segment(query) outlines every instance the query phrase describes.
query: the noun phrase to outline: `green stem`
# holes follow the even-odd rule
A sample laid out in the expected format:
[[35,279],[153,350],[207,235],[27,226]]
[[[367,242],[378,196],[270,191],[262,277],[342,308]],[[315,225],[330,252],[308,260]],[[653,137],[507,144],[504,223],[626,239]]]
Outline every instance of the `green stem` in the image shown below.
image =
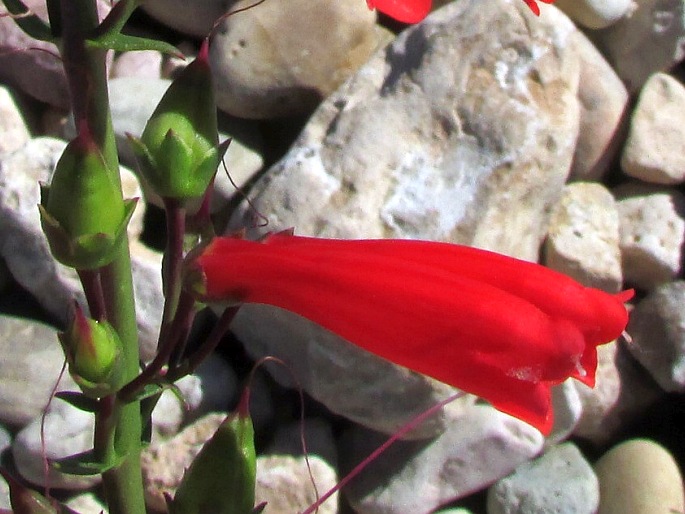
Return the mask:
[[[95,0],[61,0],[62,56],[68,80],[76,124],[86,123],[100,149],[115,182],[120,184],[118,158],[109,108],[104,50],[87,46],[86,40],[99,27]],[[140,463],[141,435],[141,419],[139,402],[122,403],[115,396],[101,399],[100,410],[96,415],[96,430],[94,441],[96,455],[105,462],[122,459],[121,464],[103,474],[104,487],[110,514],[145,514],[145,510]],[[126,241],[120,247],[113,262],[101,269],[100,279],[107,317],[121,339],[126,381],[133,380],[139,373],[139,352],[129,249]]]

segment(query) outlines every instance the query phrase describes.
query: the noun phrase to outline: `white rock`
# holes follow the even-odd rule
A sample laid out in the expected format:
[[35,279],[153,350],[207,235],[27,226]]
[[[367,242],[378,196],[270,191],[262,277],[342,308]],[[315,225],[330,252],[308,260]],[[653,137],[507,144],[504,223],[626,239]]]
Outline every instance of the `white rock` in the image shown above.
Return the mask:
[[[0,421],[20,428],[27,424],[42,412],[57,381],[64,361],[64,356],[57,338],[57,330],[53,327],[29,320],[0,315],[0,391]],[[76,385],[66,372],[60,381],[58,390],[76,390]]]
[[487,514],[538,513],[595,514],[599,505],[599,484],[593,469],[574,444],[566,443],[550,449],[538,459],[519,466],[513,474],[499,481],[488,490],[487,501]]
[[634,182],[619,186],[612,191],[617,200],[620,225],[620,243],[622,258],[624,279],[628,283],[644,289],[649,289],[675,278],[682,270],[683,248],[685,241],[685,197],[677,190]]
[[584,285],[601,289],[610,292],[618,292],[622,287],[621,253],[619,246],[619,218],[616,203],[611,193],[602,184],[577,182],[565,187],[562,197],[553,212],[548,237],[545,244],[545,265],[570,276]]
[[161,73],[163,56],[160,52],[152,50],[144,50],[142,51],[131,51],[122,53],[115,58],[110,73],[110,78],[135,77],[150,79],[157,79],[161,77]]
[[591,29],[599,29],[607,27],[615,23],[622,18],[630,13],[633,5],[633,0],[557,0],[554,4],[578,24]]
[[655,73],[643,86],[638,103],[632,114],[630,130],[624,149],[621,162],[622,168],[627,175],[647,182],[661,184],[676,184],[685,182],[685,128],[682,123],[685,112],[685,87],[678,80],[664,73]]
[[[578,102],[579,58],[577,48],[569,43],[576,29],[558,10],[548,10],[550,15],[536,20],[521,0],[460,0],[434,12],[425,21],[406,30],[385,50],[378,53],[318,109],[291,150],[255,187],[254,207],[270,221],[269,229],[295,228],[299,234],[347,238],[393,237],[444,240],[493,249],[530,260],[537,259],[539,246],[547,228],[549,208],[554,204],[568,175],[578,130]],[[250,207],[245,206],[233,221],[233,226],[253,226]]]
[[583,411],[583,404],[575,386],[576,379],[568,379],[561,384],[552,388],[552,404],[554,416],[554,422],[551,433],[546,439],[545,446],[550,447],[568,438],[572,433],[581,418]]
[[27,125],[14,99],[10,90],[6,87],[0,85],[0,133],[2,136],[0,139],[0,153],[8,153],[18,149],[28,142],[31,136]]
[[[439,506],[480,490],[513,471],[519,465],[535,456],[542,449],[543,437],[537,430],[522,422],[484,405],[474,407],[440,437],[430,442],[396,443],[365,469],[363,473],[350,482],[344,492],[355,511],[367,514],[400,513],[425,514],[433,511]],[[357,429],[350,436],[351,441],[343,446],[341,458],[348,457],[349,465],[356,465],[382,442],[377,436]]]
[[207,37],[215,21],[226,12],[227,5],[234,3],[223,0],[147,0],[140,6],[144,11],[162,23],[176,30],[198,37]]
[[80,514],[107,514],[108,510],[102,499],[97,497],[93,492],[87,492],[75,496],[64,502],[66,506]]

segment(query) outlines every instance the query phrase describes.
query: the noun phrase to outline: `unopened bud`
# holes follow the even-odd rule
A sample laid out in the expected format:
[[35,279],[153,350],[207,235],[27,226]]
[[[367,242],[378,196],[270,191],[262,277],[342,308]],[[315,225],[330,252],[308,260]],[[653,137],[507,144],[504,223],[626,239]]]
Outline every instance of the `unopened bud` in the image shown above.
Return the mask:
[[121,384],[121,343],[117,333],[107,322],[99,322],[85,316],[78,304],[74,310],[74,315],[71,324],[66,332],[60,334],[59,338],[68,362],[70,373],[85,394],[92,397],[100,397],[115,392]]
[[216,105],[208,52],[208,42],[205,41],[196,59],[186,67],[168,89],[148,122],[140,139],[128,135],[139,165],[139,170],[154,192],[163,197],[183,200],[201,197],[207,189],[227,148],[227,142],[219,146]]
[[77,137],[68,144],[57,165],[50,185],[43,187],[40,209],[42,225],[55,258],[64,264],[79,269],[90,269],[104,266],[113,260],[118,244],[126,235],[126,228],[136,202],[124,202],[116,173],[108,167],[88,128],[84,126]]

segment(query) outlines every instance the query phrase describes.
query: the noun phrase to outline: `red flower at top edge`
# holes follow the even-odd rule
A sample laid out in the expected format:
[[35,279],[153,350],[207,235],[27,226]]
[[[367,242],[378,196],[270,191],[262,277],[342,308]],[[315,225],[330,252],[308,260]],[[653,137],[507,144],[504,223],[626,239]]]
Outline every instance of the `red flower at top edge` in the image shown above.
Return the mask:
[[555,1],[553,0],[524,0],[525,2],[533,12],[534,14],[538,16],[540,15],[540,11],[539,7],[536,2],[537,1],[543,2],[544,3],[551,4]]
[[629,318],[624,304],[632,295],[632,290],[613,295],[580,284],[566,276],[539,265],[474,248],[438,242],[403,240],[332,240],[273,233],[260,243],[236,238],[216,238],[190,261],[189,285],[203,300],[269,304],[289,310],[313,321],[358,346],[381,357],[484,398],[500,410],[524,420],[548,434],[552,427],[551,387],[572,376],[593,387],[597,362],[596,346],[619,338]]
[[[403,23],[417,23],[423,20],[431,10],[431,6],[432,0],[366,0],[370,9],[375,9]],[[536,15],[540,15],[540,9],[536,2],[539,1],[550,4],[555,0],[523,0]]]

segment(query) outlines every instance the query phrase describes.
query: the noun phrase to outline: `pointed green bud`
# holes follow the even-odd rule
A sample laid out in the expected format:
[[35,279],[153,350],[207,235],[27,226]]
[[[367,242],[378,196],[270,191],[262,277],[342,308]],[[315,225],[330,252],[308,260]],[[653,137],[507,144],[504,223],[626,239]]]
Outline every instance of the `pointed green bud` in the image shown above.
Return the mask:
[[186,67],[168,89],[149,120],[140,139],[128,135],[138,163],[139,170],[154,192],[163,197],[181,200],[201,197],[207,189],[228,146],[228,142],[218,145],[217,115],[212,77],[209,61],[209,47],[206,39],[196,59]]
[[76,304],[73,318],[67,331],[58,335],[69,366],[70,373],[85,395],[95,398],[114,393],[123,385],[122,381],[123,373],[121,351],[122,344],[115,330],[106,322],[99,322],[85,316],[81,308]]
[[169,506],[169,514],[204,514],[210,512],[216,514],[251,514],[254,508],[256,473],[256,456],[254,444],[254,432],[252,422],[247,409],[247,395],[244,395],[237,412],[226,418],[219,427],[214,435],[204,446],[184,475],[183,480]]
[[42,225],[55,258],[64,264],[79,269],[90,269],[104,266],[113,260],[118,245],[126,235],[126,227],[135,206],[135,201],[127,202],[123,200],[117,172],[109,169],[87,126],[80,127],[80,134],[68,144],[57,165],[50,186],[43,186],[40,210]]

